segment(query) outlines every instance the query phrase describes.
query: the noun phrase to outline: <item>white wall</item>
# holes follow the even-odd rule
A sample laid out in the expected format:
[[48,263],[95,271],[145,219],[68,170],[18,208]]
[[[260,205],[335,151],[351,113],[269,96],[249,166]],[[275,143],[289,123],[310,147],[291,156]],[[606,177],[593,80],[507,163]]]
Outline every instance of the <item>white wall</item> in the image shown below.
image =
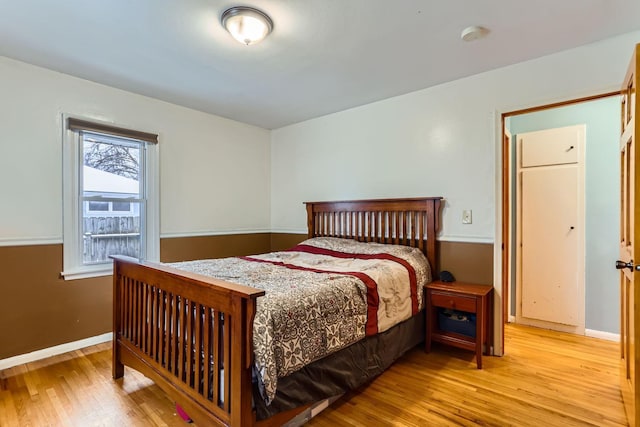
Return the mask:
[[161,213],[161,236],[167,236],[242,231],[268,231],[270,227],[270,133],[266,130],[94,83],[6,58],[0,58],[0,246],[38,242],[55,243],[62,242],[62,113],[111,122],[117,125],[159,134]]
[[[618,89],[626,69],[633,44],[640,40],[640,31],[546,57],[511,66],[272,131],[272,132],[0,57],[0,196],[0,244],[30,241],[62,241],[61,113],[81,115],[159,134],[161,167],[161,234],[165,236],[241,231],[306,231],[303,200],[440,195],[446,198],[441,239],[448,240],[492,242],[495,228],[495,113]],[[462,209],[473,209],[473,225],[461,224]]]
[[[427,89],[293,125],[272,131],[271,161],[272,177],[272,227],[274,231],[305,232],[305,213],[301,203],[310,200],[413,196],[442,196],[446,199],[441,240],[493,242],[495,233],[496,197],[496,112],[500,113],[619,89],[629,61],[633,46],[640,41],[640,31],[589,45],[455,81]],[[473,209],[473,225],[461,224],[462,209]]]

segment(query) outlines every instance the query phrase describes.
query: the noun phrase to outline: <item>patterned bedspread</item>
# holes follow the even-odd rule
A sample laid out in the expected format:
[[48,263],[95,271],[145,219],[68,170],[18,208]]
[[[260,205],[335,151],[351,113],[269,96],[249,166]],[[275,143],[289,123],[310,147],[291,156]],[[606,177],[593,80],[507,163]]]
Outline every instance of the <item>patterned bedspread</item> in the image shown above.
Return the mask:
[[256,371],[261,391],[268,404],[275,396],[278,378],[285,376],[320,358],[345,347],[369,335],[384,331],[416,314],[422,307],[423,284],[431,280],[430,268],[424,255],[417,249],[401,246],[357,242],[352,240],[322,237],[307,240],[290,250],[248,257],[191,261],[171,264],[173,267],[265,290],[266,296],[258,298],[253,337]]

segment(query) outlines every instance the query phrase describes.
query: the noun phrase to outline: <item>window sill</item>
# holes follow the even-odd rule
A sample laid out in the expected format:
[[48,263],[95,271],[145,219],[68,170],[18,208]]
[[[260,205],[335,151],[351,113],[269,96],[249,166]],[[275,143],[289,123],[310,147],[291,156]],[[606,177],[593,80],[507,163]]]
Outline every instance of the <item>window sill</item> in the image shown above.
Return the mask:
[[61,276],[66,280],[74,280],[98,277],[109,276],[113,274],[113,263],[107,264],[102,264],[91,266],[85,266],[78,268],[71,269],[61,272]]

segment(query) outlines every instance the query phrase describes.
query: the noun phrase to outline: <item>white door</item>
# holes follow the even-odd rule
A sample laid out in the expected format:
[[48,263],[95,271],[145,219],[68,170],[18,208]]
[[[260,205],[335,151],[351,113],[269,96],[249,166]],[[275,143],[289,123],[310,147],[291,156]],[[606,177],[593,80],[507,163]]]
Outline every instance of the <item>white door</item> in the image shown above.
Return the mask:
[[518,229],[518,274],[516,322],[574,333],[584,334],[585,301],[584,292],[584,174],[583,162],[584,154],[585,125],[581,125],[528,133],[518,135],[518,182],[519,196],[517,225]]

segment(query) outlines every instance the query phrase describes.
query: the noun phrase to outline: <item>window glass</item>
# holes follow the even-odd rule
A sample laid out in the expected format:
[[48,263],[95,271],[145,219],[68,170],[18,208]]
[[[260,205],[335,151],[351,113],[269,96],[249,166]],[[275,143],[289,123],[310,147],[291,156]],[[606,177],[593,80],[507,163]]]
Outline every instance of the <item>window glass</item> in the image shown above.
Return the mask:
[[140,258],[144,257],[143,237],[144,223],[144,199],[142,177],[144,176],[141,152],[145,142],[91,132],[81,132],[82,144],[81,198],[83,207],[81,228],[82,248],[82,260],[84,264],[91,264],[109,262],[109,255],[124,255]]
[[131,210],[131,203],[129,202],[113,202],[112,205],[113,206],[112,211],[127,212]]
[[109,209],[109,203],[107,202],[99,202],[95,201],[93,202],[88,202],[88,209],[91,211],[108,211]]

